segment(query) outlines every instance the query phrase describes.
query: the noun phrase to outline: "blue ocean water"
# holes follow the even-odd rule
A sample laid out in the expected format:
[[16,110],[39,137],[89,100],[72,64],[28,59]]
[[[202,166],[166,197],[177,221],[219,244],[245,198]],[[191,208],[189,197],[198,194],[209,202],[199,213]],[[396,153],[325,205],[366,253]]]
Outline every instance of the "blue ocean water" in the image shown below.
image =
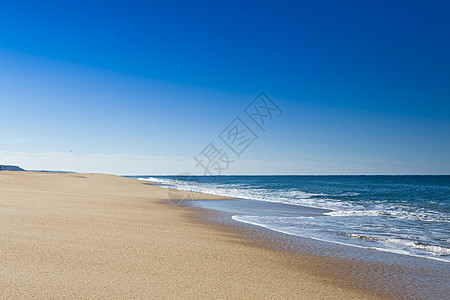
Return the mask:
[[289,234],[357,247],[362,247],[450,262],[450,176],[215,176],[140,176],[135,178],[159,183],[177,189],[247,199],[257,207],[261,203],[281,203],[293,206],[305,206],[327,210],[314,214],[280,213],[276,206],[264,205],[264,214],[259,210],[237,210],[233,216],[234,220]]

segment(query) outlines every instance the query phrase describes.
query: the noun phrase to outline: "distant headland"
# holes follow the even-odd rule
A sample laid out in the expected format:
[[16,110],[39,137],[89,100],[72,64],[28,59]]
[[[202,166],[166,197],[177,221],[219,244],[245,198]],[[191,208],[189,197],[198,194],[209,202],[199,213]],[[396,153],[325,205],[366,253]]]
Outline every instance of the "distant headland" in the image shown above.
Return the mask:
[[74,173],[76,172],[68,171],[63,171],[45,170],[26,170],[18,166],[12,165],[0,165],[0,171],[25,171],[38,172],[42,172],[61,173]]
[[23,169],[18,166],[12,165],[0,165],[0,171],[27,171]]

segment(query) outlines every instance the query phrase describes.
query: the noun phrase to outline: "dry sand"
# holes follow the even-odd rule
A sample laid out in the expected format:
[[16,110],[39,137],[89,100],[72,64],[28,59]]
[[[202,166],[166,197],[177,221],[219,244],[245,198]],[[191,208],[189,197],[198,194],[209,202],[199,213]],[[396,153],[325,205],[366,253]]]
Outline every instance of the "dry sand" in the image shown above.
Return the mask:
[[[184,298],[244,298],[335,299],[376,298],[372,294],[331,279],[313,269],[314,263],[306,256],[255,246],[247,242],[244,235],[219,230],[214,226],[195,221],[192,210],[170,204],[166,189],[149,185],[137,180],[110,175],[90,174],[62,174],[19,172],[0,172],[0,298],[161,298],[165,299]],[[209,195],[199,196],[210,199]]]

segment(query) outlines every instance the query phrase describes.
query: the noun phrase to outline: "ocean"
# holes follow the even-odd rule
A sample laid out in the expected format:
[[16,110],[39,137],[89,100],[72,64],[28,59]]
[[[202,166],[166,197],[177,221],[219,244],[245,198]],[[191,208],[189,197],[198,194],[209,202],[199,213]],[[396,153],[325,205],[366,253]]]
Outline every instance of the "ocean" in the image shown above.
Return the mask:
[[230,212],[234,221],[250,224],[291,235],[350,246],[425,258],[450,263],[450,176],[155,176],[132,176],[138,179],[157,183],[163,186],[176,189],[225,196],[243,200],[205,201],[202,207]]

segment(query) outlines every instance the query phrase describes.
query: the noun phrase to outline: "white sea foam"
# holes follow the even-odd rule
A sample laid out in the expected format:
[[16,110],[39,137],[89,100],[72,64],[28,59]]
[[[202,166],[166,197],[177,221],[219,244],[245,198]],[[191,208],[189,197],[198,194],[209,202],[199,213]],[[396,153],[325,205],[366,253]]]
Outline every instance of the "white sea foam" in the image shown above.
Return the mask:
[[388,243],[399,245],[405,247],[410,247],[427,251],[436,256],[449,256],[450,254],[450,248],[445,247],[441,246],[433,245],[428,244],[415,241],[406,240],[398,239],[386,239],[385,242]]
[[[430,246],[432,245],[423,246],[407,241],[399,240],[395,240],[396,243],[406,247],[391,247],[385,245],[388,243],[378,243],[373,238],[361,239],[361,235],[349,234],[347,236],[358,238],[358,240],[367,240],[371,242],[371,246],[348,242],[343,242],[333,238],[321,236],[312,231],[305,230],[295,231],[289,226],[284,226],[280,224],[273,224],[264,220],[264,217],[239,215],[235,215],[231,218],[236,221],[261,227],[274,231],[290,235],[313,239],[315,240],[359,248],[368,249],[404,255],[417,257],[435,260],[443,262],[450,263],[450,258],[447,258],[450,249],[437,246]],[[431,255],[429,255],[411,252],[407,249],[410,247],[416,248],[420,250],[424,250]],[[296,217],[297,221],[305,219],[314,219],[314,217]]]
[[167,184],[171,181],[167,179],[156,178],[154,177],[140,177],[142,178],[138,178],[138,180],[151,182],[158,183],[162,183]]
[[[250,187],[245,184],[229,184],[225,185],[210,183],[201,183],[194,181],[177,180],[165,178],[143,177],[138,179],[163,184],[176,189],[192,192],[197,192],[227,197],[263,201],[318,208],[331,210],[333,211],[325,214],[333,217],[348,216],[389,216],[401,219],[419,220],[433,222],[450,222],[449,214],[443,214],[433,211],[419,210],[398,206],[392,206],[388,204],[381,204],[373,206],[369,209],[364,205],[331,199],[328,194],[320,193],[312,193],[299,190],[274,191],[270,189]],[[357,196],[359,193],[349,192],[341,195],[352,196]]]
[[333,211],[325,213],[325,215],[336,217],[349,217],[362,216],[380,216],[384,214],[383,211],[377,210],[341,210],[339,211]]
[[348,209],[346,210],[337,210],[325,213],[325,215],[336,217],[346,217],[369,216],[373,216],[394,217],[398,219],[419,220],[421,221],[432,222],[449,223],[450,221],[448,216],[449,215],[431,211],[414,211],[408,208],[404,207],[396,207],[394,208],[386,206],[382,206],[377,209],[368,209],[360,208],[357,210]]
[[[203,193],[234,198],[256,200],[302,206],[308,206],[316,208],[329,209],[349,208],[352,206],[347,203],[340,203],[326,198],[327,194],[317,193],[312,193],[296,190],[289,190],[281,192],[262,188],[244,188],[246,184],[224,185],[209,183],[200,183],[193,181],[189,181],[169,179],[162,179],[151,177],[139,178],[141,180],[159,183],[166,184],[173,188],[186,191]],[[323,198],[318,198],[319,196]]]
[[[233,216],[234,220],[263,227],[288,234],[306,237],[339,244],[409,255],[431,258],[446,262],[450,261],[449,248],[428,243],[431,237],[445,241],[445,237],[448,233],[436,231],[431,234],[431,228],[415,228],[412,222],[430,222],[438,224],[442,228],[441,224],[450,222],[449,216],[445,213],[384,202],[376,203],[372,202],[367,205],[362,201],[341,201],[338,197],[357,197],[360,193],[352,192],[340,193],[334,196],[323,193],[311,193],[294,188],[288,189],[269,189],[262,185],[252,185],[246,182],[236,183],[207,182],[207,183],[196,182],[197,178],[192,178],[188,181],[169,178],[143,177],[140,180],[162,184],[175,189],[237,198],[313,207],[334,210],[319,218],[296,218],[276,217],[266,218],[259,216]],[[415,241],[419,236],[423,242]],[[398,236],[398,239],[391,237]]]

